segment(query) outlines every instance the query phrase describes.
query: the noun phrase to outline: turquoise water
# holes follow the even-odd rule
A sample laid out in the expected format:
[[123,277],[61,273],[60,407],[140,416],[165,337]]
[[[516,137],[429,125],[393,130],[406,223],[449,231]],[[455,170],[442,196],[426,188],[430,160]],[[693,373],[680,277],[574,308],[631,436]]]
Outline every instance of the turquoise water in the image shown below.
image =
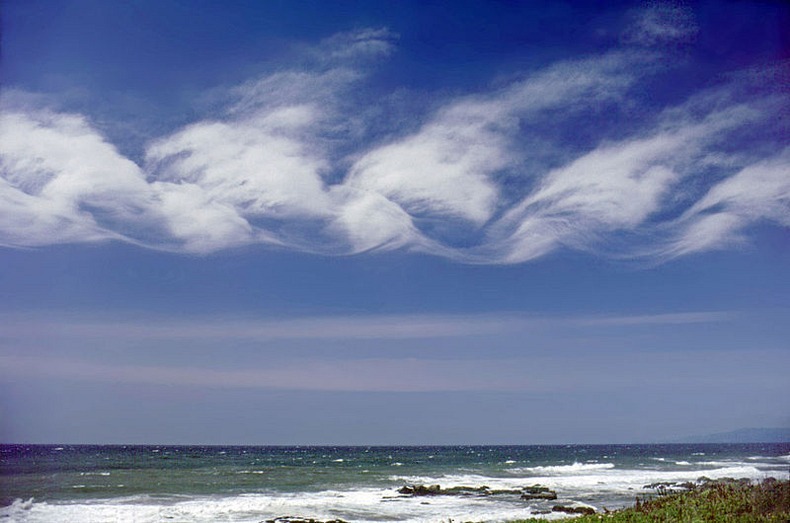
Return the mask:
[[551,501],[525,501],[516,496],[441,496],[428,499],[398,495],[397,488],[414,483],[513,489],[537,483],[558,491],[558,502],[612,508],[631,504],[637,494],[650,493],[643,486],[659,481],[692,481],[700,477],[787,478],[790,465],[790,444],[727,445],[703,445],[624,445],[396,447],[264,447],[4,445],[0,449],[0,515],[11,521],[257,521],[286,515],[355,521],[437,521],[458,520],[495,521],[523,517],[551,508]]

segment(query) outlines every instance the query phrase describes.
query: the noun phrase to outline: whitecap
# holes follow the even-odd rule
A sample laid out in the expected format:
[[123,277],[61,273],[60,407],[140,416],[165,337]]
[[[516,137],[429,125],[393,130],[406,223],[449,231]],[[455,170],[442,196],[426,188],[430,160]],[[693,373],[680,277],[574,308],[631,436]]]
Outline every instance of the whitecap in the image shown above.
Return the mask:
[[[538,483],[557,491],[563,500],[593,502],[611,495],[619,496],[623,504],[633,503],[633,495],[640,492],[643,486],[655,482],[694,481],[701,475],[700,470],[653,470],[594,468],[588,466],[577,473],[559,475],[542,466],[545,475],[528,474],[521,476],[495,477],[471,473],[439,475],[432,477],[392,476],[392,486],[313,492],[284,493],[271,491],[229,496],[181,496],[164,499],[148,496],[130,496],[105,499],[73,500],[66,503],[38,502],[24,515],[11,516],[10,521],[24,521],[28,523],[61,523],[79,521],[133,521],[152,523],[169,520],[202,523],[233,520],[242,523],[253,523],[286,515],[290,515],[319,520],[338,519],[360,523],[395,521],[402,523],[417,523],[429,521],[504,521],[522,519],[535,515],[526,504],[488,497],[435,496],[429,500],[397,495],[396,488],[404,483],[441,484],[442,487],[487,485],[493,489],[513,489]],[[746,477],[756,480],[765,476],[765,472],[749,465],[705,470],[704,475],[714,479],[722,477]],[[10,509],[6,506],[0,513],[5,516]],[[617,508],[607,501],[608,508]],[[17,515],[21,501],[16,503]]]
[[384,521],[397,521],[401,523],[423,523],[427,521],[504,521],[521,519],[535,515],[528,505],[498,502],[479,498],[460,498],[452,496],[432,498],[427,505],[424,500],[413,498],[385,498],[389,491],[378,489],[364,489],[353,491],[327,491],[307,493],[281,493],[247,494],[223,497],[209,496],[191,497],[187,499],[169,500],[165,503],[152,498],[138,497],[87,500],[80,502],[36,504],[31,512],[24,517],[25,523],[61,523],[77,521],[136,521],[150,523],[169,520],[202,523],[221,521],[254,522],[289,515],[319,520],[342,519],[359,523],[372,523]]
[[548,474],[552,475],[556,474],[560,475],[585,473],[590,471],[612,469],[616,466],[612,463],[585,463],[575,462],[570,465],[559,465],[543,466],[527,467],[519,469],[512,469],[513,472],[519,472],[537,474]]

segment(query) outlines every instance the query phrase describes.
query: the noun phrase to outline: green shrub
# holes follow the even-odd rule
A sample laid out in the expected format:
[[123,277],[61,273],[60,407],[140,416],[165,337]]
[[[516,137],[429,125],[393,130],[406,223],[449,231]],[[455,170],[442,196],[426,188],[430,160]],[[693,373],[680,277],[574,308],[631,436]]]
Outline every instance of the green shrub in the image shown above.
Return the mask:
[[[704,482],[688,492],[673,493],[650,499],[637,499],[636,506],[606,514],[598,514],[566,519],[575,523],[590,523],[603,521],[610,523],[790,523],[790,481],[779,481],[771,478],[757,484],[738,480],[725,480]],[[538,523],[546,520],[530,519],[519,523]]]

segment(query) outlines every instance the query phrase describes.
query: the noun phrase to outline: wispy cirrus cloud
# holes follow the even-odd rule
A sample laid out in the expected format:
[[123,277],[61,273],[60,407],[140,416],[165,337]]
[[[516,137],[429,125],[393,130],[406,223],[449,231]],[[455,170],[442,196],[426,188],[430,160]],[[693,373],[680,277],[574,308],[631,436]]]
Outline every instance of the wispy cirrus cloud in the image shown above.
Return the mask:
[[[631,48],[554,64],[488,90],[446,99],[428,114],[416,114],[408,129],[395,129],[380,137],[361,97],[368,68],[394,52],[397,36],[385,29],[363,29],[333,36],[306,50],[302,65],[266,75],[229,90],[227,109],[161,137],[152,137],[140,165],[123,155],[82,115],[64,113],[4,96],[0,126],[0,245],[15,247],[115,240],[176,252],[206,253],[254,243],[323,254],[349,254],[375,250],[409,249],[472,263],[523,263],[559,249],[580,249],[603,256],[660,260],[727,247],[748,237],[749,227],[762,223],[788,227],[790,212],[787,181],[790,162],[773,114],[788,107],[787,93],[742,89],[736,77],[673,106],[649,106],[637,94],[656,72],[661,51]],[[685,12],[645,12],[631,28],[656,45],[692,35],[694,25]],[[746,133],[762,139],[759,147],[745,140],[734,155],[733,143]],[[637,106],[648,116],[641,122],[629,121],[627,108]],[[677,15],[687,22],[671,29]]]
[[570,328],[586,330],[602,327],[629,327],[720,323],[740,316],[736,311],[695,311],[635,315],[558,316],[535,315],[506,312],[459,315],[423,314],[336,316],[321,316],[297,318],[195,318],[173,319],[142,318],[138,319],[70,316],[54,318],[39,314],[31,316],[23,313],[0,314],[0,336],[7,339],[52,338],[65,339],[150,340],[245,340],[261,342],[280,340],[395,340],[452,338],[546,331],[550,332]]
[[698,28],[692,10],[688,7],[680,4],[664,3],[657,3],[643,9],[635,10],[631,13],[632,23],[622,38],[627,42],[645,45],[688,43],[698,34]]
[[[698,386],[702,379],[712,384],[749,380],[741,371],[761,375],[762,385],[776,387],[787,382],[775,361],[787,358],[777,333],[774,341],[755,348],[752,341],[717,349],[714,360],[704,343],[698,350],[678,350],[670,334],[678,328],[693,329],[704,339],[711,326],[751,320],[748,314],[735,311],[689,311],[626,315],[621,314],[544,316],[509,312],[459,315],[414,314],[312,317],[282,319],[260,318],[180,318],[68,316],[16,313],[0,315],[0,378],[6,380],[58,380],[193,387],[286,390],[403,392],[470,391],[560,391],[643,385],[645,367],[661,379],[662,388],[671,380],[680,385]],[[207,358],[203,342],[209,342],[211,354],[221,345],[221,359]],[[341,355],[324,349],[339,340],[346,349]],[[135,347],[128,352],[107,351],[108,346]],[[386,340],[398,340],[398,350],[392,351]],[[282,350],[284,346],[301,350]]]
[[705,353],[685,355],[681,359],[663,354],[641,353],[616,361],[602,360],[595,354],[575,356],[571,365],[570,360],[543,357],[475,360],[397,359],[382,358],[329,361],[304,360],[267,364],[241,370],[179,365],[141,365],[56,358],[0,355],[0,377],[16,380],[23,379],[65,380],[82,382],[212,388],[329,391],[397,392],[520,391],[539,392],[596,391],[609,388],[632,390],[644,388],[646,379],[639,369],[653,368],[662,388],[669,386],[697,389],[701,385],[716,388],[724,383],[775,390],[786,390],[786,377],[775,361],[786,358],[785,352],[752,349],[748,351],[720,351],[713,360]]

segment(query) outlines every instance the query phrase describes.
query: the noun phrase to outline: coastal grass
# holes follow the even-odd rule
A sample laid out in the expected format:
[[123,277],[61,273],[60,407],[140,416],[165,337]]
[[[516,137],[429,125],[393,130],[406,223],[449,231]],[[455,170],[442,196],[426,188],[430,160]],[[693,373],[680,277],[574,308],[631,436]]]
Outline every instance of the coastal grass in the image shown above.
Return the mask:
[[[700,484],[685,492],[666,493],[647,499],[637,499],[636,506],[603,514],[585,515],[561,520],[576,523],[590,523],[603,521],[611,523],[790,523],[790,481],[784,480],[767,479],[759,483],[753,484],[747,481],[711,481]],[[528,519],[512,523],[546,523],[543,519]]]

